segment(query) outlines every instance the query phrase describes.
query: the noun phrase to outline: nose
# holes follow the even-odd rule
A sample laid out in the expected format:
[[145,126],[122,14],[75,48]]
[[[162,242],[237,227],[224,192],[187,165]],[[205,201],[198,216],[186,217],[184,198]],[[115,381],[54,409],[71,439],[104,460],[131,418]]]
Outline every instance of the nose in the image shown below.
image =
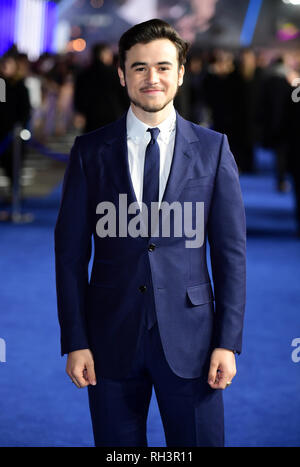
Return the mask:
[[149,68],[147,75],[147,82],[152,85],[158,83],[159,81],[159,76],[155,68]]

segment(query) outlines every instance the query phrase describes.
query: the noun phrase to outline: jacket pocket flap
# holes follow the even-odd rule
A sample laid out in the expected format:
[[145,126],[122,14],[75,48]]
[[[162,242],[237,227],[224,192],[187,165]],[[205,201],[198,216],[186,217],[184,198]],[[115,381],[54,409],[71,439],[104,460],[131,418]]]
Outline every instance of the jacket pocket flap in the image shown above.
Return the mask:
[[206,175],[205,175],[199,178],[194,179],[192,178],[187,180],[185,187],[186,188],[192,187],[196,187],[200,185],[204,185],[204,186],[213,184],[214,182],[214,176],[210,174]]
[[208,303],[214,300],[212,288],[210,282],[209,282],[201,284],[187,287],[187,294],[190,300],[193,305],[201,305],[207,303]]

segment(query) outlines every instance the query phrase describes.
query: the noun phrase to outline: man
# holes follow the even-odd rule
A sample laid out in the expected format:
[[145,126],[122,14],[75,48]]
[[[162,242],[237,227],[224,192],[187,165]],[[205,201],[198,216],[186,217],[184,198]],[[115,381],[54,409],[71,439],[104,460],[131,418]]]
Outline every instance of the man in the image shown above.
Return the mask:
[[[230,384],[236,372],[234,352],[240,353],[245,299],[245,219],[237,169],[225,136],[198,126],[181,118],[174,109],[173,100],[183,80],[185,58],[188,46],[166,22],[155,19],[137,25],[124,33],[119,42],[119,74],[121,85],[126,87],[131,104],[127,113],[119,121],[76,139],[64,181],[62,200],[55,231],[58,308],[61,331],[62,354],[68,354],[66,371],[77,387],[87,387],[96,446],[146,446],[146,420],[153,385],[155,390],[168,446],[224,446],[222,389]],[[204,241],[196,248],[187,243],[191,228],[178,235],[178,228],[192,220],[203,233]],[[214,285],[213,293],[206,261],[206,237],[209,241]],[[120,193],[127,202],[129,235],[124,232],[124,210],[120,204]],[[174,207],[169,235],[157,235],[170,220],[167,207]],[[94,239],[94,259],[90,282],[88,274],[92,234]],[[135,235],[132,226],[140,224],[140,235]],[[192,210],[186,221],[184,208],[191,206]],[[103,219],[107,220],[109,235],[105,236]],[[114,230],[112,220],[119,220],[118,229]],[[201,226],[197,219],[198,212],[203,214]],[[107,215],[113,205],[116,215]],[[181,207],[184,215],[175,219]],[[139,222],[133,216],[138,210]],[[150,224],[146,222],[151,211]]]
[[[7,201],[11,205],[14,179],[13,154],[13,141],[12,136],[15,126],[19,125],[25,128],[28,123],[30,117],[31,109],[28,90],[25,85],[23,76],[19,76],[18,63],[18,56],[9,53],[1,59],[0,68],[0,77],[5,80],[5,102],[1,102],[0,109],[0,144],[4,142],[4,149],[3,153],[0,154],[0,164],[3,168],[5,174],[8,178],[9,182],[9,187]],[[25,148],[22,144],[21,157],[21,166],[23,165],[25,157]],[[10,139],[7,145],[5,143]]]

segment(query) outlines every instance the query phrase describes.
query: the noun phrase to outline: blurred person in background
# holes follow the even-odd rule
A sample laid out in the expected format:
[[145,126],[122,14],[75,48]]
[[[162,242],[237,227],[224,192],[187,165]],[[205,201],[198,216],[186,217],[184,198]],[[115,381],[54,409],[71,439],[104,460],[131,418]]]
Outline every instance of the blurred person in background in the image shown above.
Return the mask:
[[192,120],[191,118],[193,105],[192,98],[192,88],[191,75],[188,69],[185,69],[185,78],[182,84],[179,88],[177,93],[174,99],[174,106],[183,118],[190,120]]
[[34,121],[35,113],[40,107],[42,103],[41,77],[33,71],[33,67],[26,54],[21,53],[16,56],[18,67],[18,74],[20,78],[24,80],[24,84],[28,90],[29,96],[30,105],[32,110],[31,121],[31,126]]
[[206,66],[203,54],[200,50],[190,55],[187,65],[189,72],[190,77],[191,97],[191,109],[190,120],[196,123],[206,126],[208,122],[207,112],[205,104],[204,89],[203,85],[206,74]]
[[[45,77],[46,107],[46,113],[45,115],[48,135],[60,136],[64,136],[71,127],[72,129],[73,119],[74,80],[78,68],[74,61],[72,52],[67,54],[54,56],[54,60],[53,65],[47,73]],[[48,114],[53,117],[49,119]]]
[[46,144],[49,138],[50,137],[55,134],[56,122],[57,103],[60,91],[60,87],[63,79],[62,74],[57,72],[57,62],[60,57],[46,53],[41,56],[37,63],[34,64],[34,69],[41,80],[41,103],[34,113],[33,128],[35,137],[41,142]]
[[290,132],[289,127],[290,118],[289,118],[291,95],[291,87],[288,78],[290,70],[285,64],[282,57],[277,57],[268,68],[262,81],[259,99],[259,109],[257,114],[260,131],[260,140],[263,147],[273,149],[276,157],[276,165],[277,191],[284,192],[288,190],[288,186],[286,178],[288,167],[288,161],[289,139]]
[[[30,103],[28,90],[24,83],[24,78],[23,69],[19,69],[18,64],[18,59],[17,55],[10,55],[8,54],[1,59],[0,66],[0,77],[4,79],[6,84],[6,101],[1,103],[0,108],[0,142],[4,141],[8,136],[13,134],[14,129],[17,124],[24,128],[28,125],[31,113]],[[9,181],[9,191],[7,201],[10,205],[12,198],[13,176],[13,140],[11,140],[8,146],[0,157],[0,164]],[[22,145],[21,158],[21,167],[24,161],[25,151],[24,145]]]
[[[203,90],[205,99],[205,103],[210,110],[211,114],[212,128],[216,131],[227,134],[230,146],[234,149],[234,120],[235,110],[234,106],[236,89],[236,78],[234,56],[231,51],[217,49],[210,54],[209,62],[206,75],[203,82]],[[238,160],[238,154],[233,152],[236,160]]]
[[123,93],[119,83],[116,69],[113,66],[113,52],[107,43],[96,43],[92,49],[92,57],[91,64],[78,75],[75,83],[74,100],[74,105],[77,121],[81,118],[84,132],[90,132],[117,119],[125,110]]
[[56,105],[56,115],[55,136],[63,136],[72,128],[74,112],[73,106],[74,94],[74,76],[70,69],[66,74],[64,80],[59,89]]
[[234,80],[234,91],[232,97],[232,125],[231,146],[233,151],[236,156],[236,160],[241,173],[252,173],[254,170],[254,146],[257,140],[257,112],[261,81],[259,71],[256,64],[256,56],[253,50],[249,49],[244,49],[239,54],[233,74]]
[[204,91],[203,95],[206,103],[211,112],[212,128],[217,131],[224,132],[228,137],[229,143],[233,153],[240,172],[252,173],[254,169],[254,146],[258,138],[258,134],[257,110],[259,105],[259,101],[261,85],[261,75],[256,64],[256,54],[250,49],[243,49],[236,59],[232,51],[218,50],[213,52],[207,75],[204,77],[203,84]]
[[204,96],[203,83],[206,72],[204,62],[200,51],[196,52],[192,52],[188,57],[185,72],[185,78],[183,83],[174,99],[174,105],[177,111],[185,118],[195,123],[200,124],[207,125],[207,115],[206,108],[204,104]]
[[288,77],[291,87],[290,103],[289,122],[288,154],[288,168],[293,180],[293,188],[295,207],[296,226],[297,230],[296,234],[299,239],[300,237],[300,154],[299,137],[300,115],[300,53],[298,57],[299,60],[293,71]]

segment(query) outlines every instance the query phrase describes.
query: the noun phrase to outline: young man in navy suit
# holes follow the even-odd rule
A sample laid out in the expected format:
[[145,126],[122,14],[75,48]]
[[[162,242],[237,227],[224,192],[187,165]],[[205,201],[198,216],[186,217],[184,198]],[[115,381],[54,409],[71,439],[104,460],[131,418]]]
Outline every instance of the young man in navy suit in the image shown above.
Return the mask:
[[[88,387],[90,409],[96,446],[147,446],[146,421],[152,390],[154,386],[168,446],[224,446],[224,426],[222,392],[231,382],[236,373],[235,354],[241,352],[243,320],[245,304],[245,249],[246,239],[245,216],[236,164],[229,148],[226,136],[201,127],[183,119],[174,109],[173,100],[183,80],[185,59],[188,46],[170,25],[157,18],[137,25],[124,33],[119,42],[119,74],[121,85],[126,87],[131,104],[127,113],[119,120],[98,130],[76,138],[64,179],[62,198],[55,231],[56,275],[59,323],[61,327],[61,354],[68,354],[66,371],[77,388]],[[209,243],[212,273],[210,279],[206,259],[206,239]],[[88,276],[92,237],[94,241],[94,259],[90,280]],[[161,228],[170,223],[165,235]],[[191,232],[197,241],[193,244]]]

